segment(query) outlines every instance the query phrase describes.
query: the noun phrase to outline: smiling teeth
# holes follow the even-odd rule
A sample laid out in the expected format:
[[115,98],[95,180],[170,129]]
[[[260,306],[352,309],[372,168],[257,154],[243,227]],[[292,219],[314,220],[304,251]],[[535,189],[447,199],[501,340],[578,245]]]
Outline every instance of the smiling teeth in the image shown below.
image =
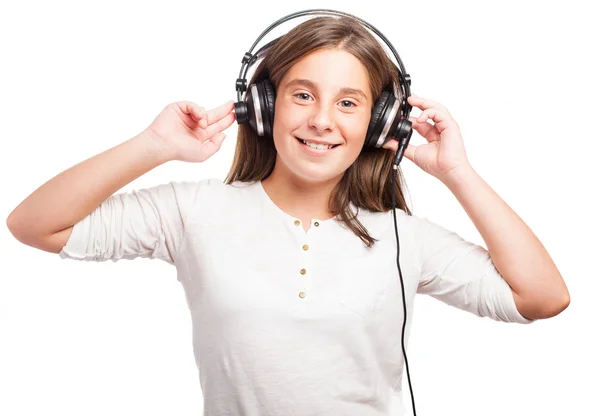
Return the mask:
[[314,149],[323,150],[327,150],[333,147],[333,145],[317,144],[305,141],[306,140],[301,140],[304,144]]

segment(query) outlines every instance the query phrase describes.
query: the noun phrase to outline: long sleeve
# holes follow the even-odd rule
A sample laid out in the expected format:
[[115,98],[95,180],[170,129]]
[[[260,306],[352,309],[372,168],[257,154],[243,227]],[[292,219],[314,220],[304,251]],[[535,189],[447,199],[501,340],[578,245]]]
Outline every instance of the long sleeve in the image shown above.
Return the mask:
[[172,264],[176,261],[185,230],[185,220],[192,210],[196,196],[205,182],[172,182],[145,189],[112,195],[91,213],[74,225],[71,236],[59,255],[63,259],[68,258],[89,261],[99,261],[127,259],[133,259],[137,257],[157,258]]
[[495,267],[487,250],[479,245],[467,241],[455,233],[426,219],[422,219],[422,244],[421,251],[422,271],[417,293],[427,294],[447,304],[482,317],[488,317],[496,321],[521,323],[526,324],[536,321],[525,318],[521,315],[516,307],[510,286],[502,277]]

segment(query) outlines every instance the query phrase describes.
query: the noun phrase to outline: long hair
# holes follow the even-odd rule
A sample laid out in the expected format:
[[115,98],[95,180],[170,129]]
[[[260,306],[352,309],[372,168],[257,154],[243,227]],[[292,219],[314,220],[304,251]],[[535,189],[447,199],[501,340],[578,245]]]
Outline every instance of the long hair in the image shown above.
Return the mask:
[[[374,103],[384,89],[399,89],[398,70],[375,37],[356,20],[348,17],[317,17],[300,24],[284,35],[270,46],[254,73],[249,85],[263,78],[269,78],[276,92],[281,81],[289,69],[299,60],[311,52],[326,48],[337,48],[352,54],[365,66],[369,77],[369,83]],[[392,209],[392,191],[390,186],[394,172],[392,168],[393,164],[394,152],[387,149],[365,147],[352,165],[348,168],[330,196],[328,205],[336,220],[342,222],[358,236],[368,248],[377,241],[357,219],[358,212],[351,212],[350,202],[358,208],[374,212],[384,212]],[[261,137],[247,124],[240,124],[238,128],[237,144],[231,168],[225,180],[226,185],[236,181],[250,182],[261,181],[271,174],[275,165],[277,152],[272,138]],[[402,173],[399,169],[399,180],[395,182],[394,189],[396,206],[408,214],[412,214],[406,203],[403,192],[404,180]]]

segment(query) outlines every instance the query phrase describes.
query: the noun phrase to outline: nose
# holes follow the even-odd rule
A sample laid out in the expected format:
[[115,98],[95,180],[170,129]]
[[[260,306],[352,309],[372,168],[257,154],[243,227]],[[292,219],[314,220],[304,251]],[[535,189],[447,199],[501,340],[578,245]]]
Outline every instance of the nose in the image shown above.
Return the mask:
[[335,124],[334,119],[332,115],[332,110],[329,105],[323,102],[322,104],[312,107],[315,109],[309,120],[309,125],[314,128],[321,133],[333,130]]

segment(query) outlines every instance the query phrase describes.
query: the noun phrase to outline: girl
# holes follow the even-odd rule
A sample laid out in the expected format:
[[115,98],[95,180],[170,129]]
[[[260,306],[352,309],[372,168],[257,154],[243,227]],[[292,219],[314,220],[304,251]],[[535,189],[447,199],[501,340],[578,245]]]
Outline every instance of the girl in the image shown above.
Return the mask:
[[[410,214],[400,184],[393,188],[398,224],[392,218],[391,166],[398,143],[393,140],[376,149],[363,147],[374,103],[381,92],[397,83],[396,70],[377,40],[362,25],[350,18],[316,17],[296,27],[270,47],[250,83],[268,77],[276,91],[272,138],[259,137],[247,124],[239,124],[235,159],[225,182],[212,178],[191,182],[174,182],[127,193],[115,194],[119,189],[154,168],[170,160],[202,162],[217,152],[235,118],[231,101],[208,111],[192,102],[170,103],[140,135],[71,168],[41,186],[13,211],[7,221],[12,234],[25,244],[72,259],[98,261],[143,257],[161,259],[175,266],[192,315],[194,352],[200,373],[205,415],[387,415],[392,395],[400,396],[404,364],[401,326],[406,316],[408,338],[415,293],[426,294],[476,315],[500,321],[526,323],[556,315],[569,305],[569,295],[563,280],[545,249],[527,226],[476,173],[467,160],[459,128],[445,107],[433,100],[410,96],[409,103],[423,111],[418,118],[411,117],[412,127],[428,143],[406,148],[406,158],[444,183],[458,199],[489,247],[488,251],[429,221]],[[400,285],[396,260],[395,230],[399,234],[404,291]]]

